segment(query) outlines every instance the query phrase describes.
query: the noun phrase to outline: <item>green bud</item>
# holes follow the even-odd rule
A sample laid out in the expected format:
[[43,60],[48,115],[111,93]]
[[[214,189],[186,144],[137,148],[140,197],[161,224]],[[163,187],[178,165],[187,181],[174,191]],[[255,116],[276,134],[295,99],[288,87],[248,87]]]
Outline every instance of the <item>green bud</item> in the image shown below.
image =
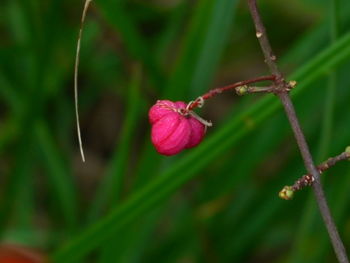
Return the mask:
[[345,150],[345,152],[350,153],[350,146],[347,146]]
[[241,96],[244,95],[248,92],[248,86],[246,85],[242,86],[240,86],[235,89],[237,94],[237,95]]
[[285,186],[279,193],[279,197],[285,200],[291,200],[293,198],[294,194],[294,192],[291,186]]
[[346,146],[345,152],[346,152],[348,156],[348,160],[350,161],[350,146],[348,146],[347,148]]
[[292,88],[294,88],[297,84],[298,83],[294,80],[292,80],[288,82],[288,85]]

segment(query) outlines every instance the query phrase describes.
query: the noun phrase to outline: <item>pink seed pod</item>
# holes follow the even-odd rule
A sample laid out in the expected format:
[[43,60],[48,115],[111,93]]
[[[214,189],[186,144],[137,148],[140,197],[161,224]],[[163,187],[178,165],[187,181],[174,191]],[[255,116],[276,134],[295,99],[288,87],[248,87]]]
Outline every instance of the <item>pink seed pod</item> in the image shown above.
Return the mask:
[[205,134],[205,125],[191,115],[189,111],[186,109],[187,105],[183,102],[174,102],[167,100],[158,100],[156,104],[152,106],[149,112],[149,120],[152,126],[151,137],[152,142],[156,149],[159,153],[167,156],[174,155],[180,152],[184,149],[194,147],[201,142]]

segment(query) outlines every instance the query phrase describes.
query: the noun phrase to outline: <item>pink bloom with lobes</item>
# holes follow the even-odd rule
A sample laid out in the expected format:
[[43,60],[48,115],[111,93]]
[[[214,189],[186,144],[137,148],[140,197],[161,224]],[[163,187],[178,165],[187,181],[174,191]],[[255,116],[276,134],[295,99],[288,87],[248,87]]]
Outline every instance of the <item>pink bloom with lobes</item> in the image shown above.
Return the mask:
[[191,148],[199,144],[202,140],[205,134],[205,125],[191,115],[186,109],[187,105],[183,102],[174,102],[167,100],[158,100],[156,104],[152,106],[149,112],[149,120],[152,126],[151,137],[152,142],[156,149],[159,153],[168,156],[176,154],[187,148]]

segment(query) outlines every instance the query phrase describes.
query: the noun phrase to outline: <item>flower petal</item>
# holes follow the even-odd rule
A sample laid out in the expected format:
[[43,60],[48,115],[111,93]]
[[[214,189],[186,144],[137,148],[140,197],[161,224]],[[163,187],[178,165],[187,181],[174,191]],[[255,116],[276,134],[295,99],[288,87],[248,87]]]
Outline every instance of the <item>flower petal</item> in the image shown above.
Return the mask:
[[188,143],[191,133],[191,127],[187,119],[177,114],[177,118],[172,114],[168,114],[161,119],[153,125],[152,130],[152,141],[155,147],[158,152],[164,155],[172,155],[176,154],[180,152],[185,148]]
[[158,100],[156,104],[151,107],[149,111],[149,120],[151,124],[153,124],[159,120],[168,113],[175,112],[176,108],[176,107],[175,103],[168,100]]
[[205,134],[205,125],[204,125],[196,119],[192,117],[191,116],[188,120],[189,123],[191,127],[191,133],[189,141],[187,145],[186,144],[186,148],[191,148],[199,144],[202,140]]
[[181,101],[177,101],[176,103],[175,101],[176,108],[179,109],[184,109],[188,106],[187,105],[186,103]]
[[169,112],[169,113],[165,115],[155,123],[154,123],[152,128],[151,135],[152,142],[155,146],[160,144],[172,134],[177,128],[180,122],[180,115],[177,113],[173,112]]

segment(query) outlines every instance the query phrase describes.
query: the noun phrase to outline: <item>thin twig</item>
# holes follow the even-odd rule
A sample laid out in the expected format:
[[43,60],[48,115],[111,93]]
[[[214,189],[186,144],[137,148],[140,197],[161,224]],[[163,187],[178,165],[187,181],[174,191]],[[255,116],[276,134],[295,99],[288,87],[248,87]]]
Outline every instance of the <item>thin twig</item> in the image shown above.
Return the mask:
[[75,110],[77,131],[77,134],[79,143],[79,147],[81,155],[83,162],[85,162],[85,158],[83,148],[81,136],[80,123],[79,119],[78,100],[78,71],[79,65],[80,51],[81,41],[84,23],[86,15],[89,5],[90,4],[92,0],[86,0],[85,2],[83,11],[81,19],[81,23],[77,42],[76,55],[75,59],[74,76],[74,90]]
[[226,86],[213,89],[203,95],[199,97],[195,100],[189,103],[189,105],[188,110],[192,110],[198,107],[201,107],[203,101],[211,98],[226,91],[235,90],[236,88],[259,82],[266,81],[275,81],[277,76],[271,75],[267,76],[264,76],[251,79],[237,82]]
[[256,36],[258,39],[262,50],[265,57],[265,61],[267,64],[272,74],[273,74],[280,78],[282,75],[276,63],[276,57],[273,52],[268,38],[266,34],[266,30],[264,26],[260,17],[259,11],[257,7],[256,2],[255,0],[248,0],[248,3],[252,18],[255,26],[256,32]]
[[[311,186],[313,183],[315,179],[314,178],[311,174],[307,174],[295,181],[295,183],[291,186],[285,186],[279,193],[279,195],[282,199],[289,200],[293,198],[294,192],[298,191],[304,188],[304,187]],[[317,166],[317,171],[318,169],[319,174],[321,174],[333,166],[337,163],[341,161],[348,160],[350,160],[350,147],[348,147],[345,152],[342,153],[334,157],[329,158],[329,159]]]
[[277,76],[276,86],[281,91],[276,93],[283,105],[287,116],[292,128],[300,151],[306,168],[309,174],[311,174],[315,180],[312,186],[313,188],[318,205],[329,235],[336,255],[339,262],[344,263],[349,263],[344,246],[337,230],[325,197],[325,195],[322,187],[318,170],[315,166],[306,141],[298,120],[294,107],[294,106],[286,89],[287,84],[284,80],[282,75],[276,63],[276,56],[273,54],[272,49],[267,36],[265,28],[263,24],[257,7],[256,0],[248,0],[249,9],[253,19],[256,31],[256,35],[259,41],[262,50],[265,57],[265,61],[269,68],[271,73]]
[[[258,87],[243,85],[245,86],[240,86],[235,88],[237,95],[241,96],[244,95],[254,93],[273,93],[275,94],[281,92],[275,84],[271,85],[273,86]],[[289,81],[287,84],[287,85],[284,90],[287,91],[289,91],[295,87],[297,83],[296,81]],[[277,80],[276,78],[275,82]]]
[[276,89],[275,85],[269,86],[258,87],[254,86],[249,86],[246,85],[242,86],[235,88],[236,94],[240,96],[248,94],[257,93],[275,93]]

